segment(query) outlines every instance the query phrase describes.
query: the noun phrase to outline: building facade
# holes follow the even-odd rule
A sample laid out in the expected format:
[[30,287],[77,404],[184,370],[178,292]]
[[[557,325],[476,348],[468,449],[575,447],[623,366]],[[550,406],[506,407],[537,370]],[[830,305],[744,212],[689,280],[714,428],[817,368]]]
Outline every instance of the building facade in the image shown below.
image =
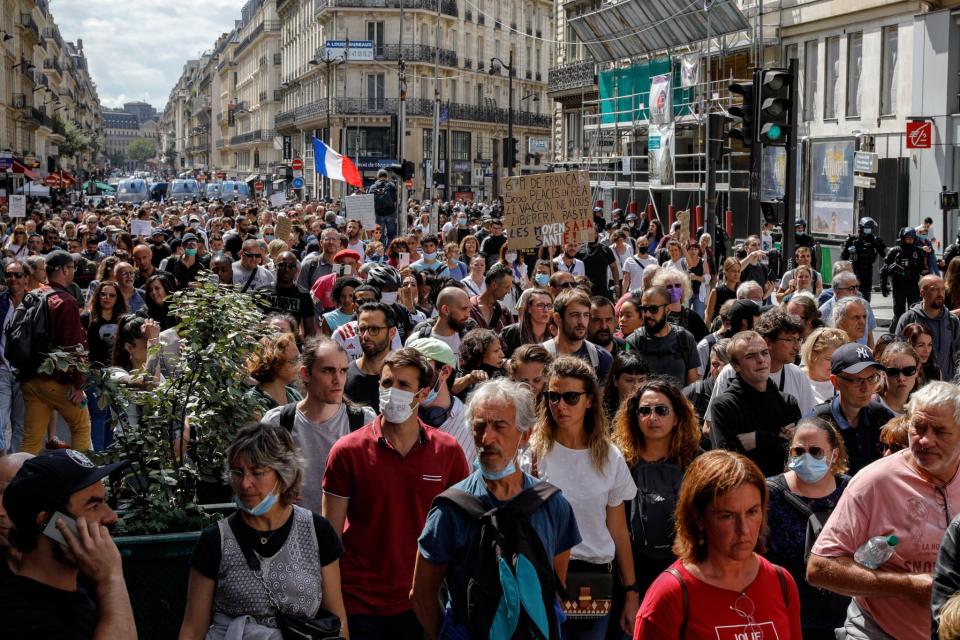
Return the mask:
[[158,119],[157,109],[148,103],[140,101],[133,102],[128,102],[123,104],[123,111],[136,116],[138,123],[142,124],[148,121]]
[[128,145],[140,136],[140,126],[136,115],[117,109],[104,109],[103,114],[105,137],[105,152],[113,167],[130,168],[132,165],[126,156]]

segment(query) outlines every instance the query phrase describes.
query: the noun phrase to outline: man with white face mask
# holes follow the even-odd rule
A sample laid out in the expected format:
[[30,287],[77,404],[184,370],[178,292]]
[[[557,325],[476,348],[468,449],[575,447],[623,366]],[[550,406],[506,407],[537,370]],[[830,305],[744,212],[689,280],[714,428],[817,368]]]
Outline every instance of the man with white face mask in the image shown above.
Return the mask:
[[337,441],[330,453],[324,478],[323,514],[342,537],[345,551],[341,561],[342,588],[351,637],[355,640],[383,638],[421,640],[423,631],[411,608],[409,598],[418,538],[433,498],[468,475],[469,470],[462,449],[454,437],[438,429],[430,428],[418,418],[418,409],[430,394],[435,372],[430,362],[414,349],[404,348],[390,354],[384,362],[380,378],[380,413],[372,423]]

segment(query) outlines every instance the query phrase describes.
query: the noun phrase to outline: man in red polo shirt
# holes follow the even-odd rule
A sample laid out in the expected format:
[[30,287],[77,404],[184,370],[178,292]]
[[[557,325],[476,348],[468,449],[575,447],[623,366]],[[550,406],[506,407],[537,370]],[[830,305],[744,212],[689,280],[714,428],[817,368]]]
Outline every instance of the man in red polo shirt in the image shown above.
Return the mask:
[[351,640],[422,640],[423,631],[412,610],[409,598],[417,552],[417,541],[434,497],[466,477],[470,473],[463,452],[455,438],[420,421],[416,409],[430,395],[433,372],[431,363],[413,348],[403,348],[392,353],[385,359],[381,373],[379,397],[380,413],[373,422],[337,441],[330,452],[323,483],[323,514],[342,537],[345,552],[341,559],[341,581]]

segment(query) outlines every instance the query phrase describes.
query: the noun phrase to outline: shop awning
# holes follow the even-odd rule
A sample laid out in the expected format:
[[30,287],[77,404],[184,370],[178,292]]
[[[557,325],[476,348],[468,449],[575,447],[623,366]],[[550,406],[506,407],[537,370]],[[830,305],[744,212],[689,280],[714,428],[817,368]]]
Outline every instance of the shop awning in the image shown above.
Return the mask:
[[61,170],[57,172],[61,179],[65,187],[67,187],[75,185],[77,181],[75,177],[71,175],[69,171],[65,170]]
[[286,180],[287,179],[280,178],[282,179],[277,179],[272,182],[274,190],[277,190],[285,188]]
[[22,163],[14,158],[13,165],[13,172],[23,174],[28,180],[35,181],[40,181],[40,176]]
[[[112,193],[116,190],[108,184],[101,182],[97,181],[93,183],[94,187],[103,192]],[[86,181],[88,182],[83,183],[82,188],[85,192],[90,189],[91,181]]]
[[[595,60],[600,63],[664,52],[677,47],[688,46],[707,39],[707,20],[702,5],[681,0],[628,0],[614,4],[604,5],[598,10],[569,19],[570,27]],[[734,0],[714,0],[710,6],[710,37],[714,38],[727,34],[750,29],[750,25]]]

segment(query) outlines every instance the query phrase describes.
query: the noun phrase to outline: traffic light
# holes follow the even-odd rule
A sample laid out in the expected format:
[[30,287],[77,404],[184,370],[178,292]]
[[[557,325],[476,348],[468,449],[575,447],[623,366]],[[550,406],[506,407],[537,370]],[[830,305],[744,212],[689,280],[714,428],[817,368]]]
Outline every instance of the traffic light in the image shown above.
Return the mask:
[[414,178],[415,166],[413,162],[405,160],[398,164],[394,164],[386,166],[386,170],[398,176],[404,181]]
[[759,83],[757,103],[757,121],[756,125],[757,141],[765,145],[778,146],[786,146],[790,132],[790,119],[792,106],[791,95],[794,78],[786,69],[759,70]]
[[504,167],[515,167],[517,164],[517,159],[519,154],[518,139],[516,138],[503,138],[502,141],[503,161]]
[[742,105],[732,106],[728,111],[730,115],[741,121],[737,127],[732,127],[728,133],[728,138],[740,140],[744,147],[751,148],[756,138],[754,129],[755,115],[755,86],[753,81],[747,82],[735,82],[728,87],[732,93],[740,95],[742,99]]

